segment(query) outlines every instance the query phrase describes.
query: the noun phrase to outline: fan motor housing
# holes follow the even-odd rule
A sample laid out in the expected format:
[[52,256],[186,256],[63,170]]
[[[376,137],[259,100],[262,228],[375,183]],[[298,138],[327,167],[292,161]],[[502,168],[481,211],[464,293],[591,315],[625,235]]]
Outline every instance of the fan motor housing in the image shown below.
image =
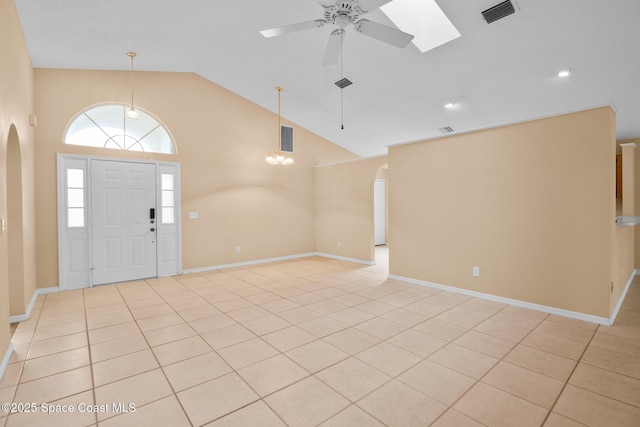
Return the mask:
[[326,22],[329,23],[335,24],[342,28],[350,22],[355,23],[363,13],[355,1],[337,1],[335,5],[325,6],[324,17]]

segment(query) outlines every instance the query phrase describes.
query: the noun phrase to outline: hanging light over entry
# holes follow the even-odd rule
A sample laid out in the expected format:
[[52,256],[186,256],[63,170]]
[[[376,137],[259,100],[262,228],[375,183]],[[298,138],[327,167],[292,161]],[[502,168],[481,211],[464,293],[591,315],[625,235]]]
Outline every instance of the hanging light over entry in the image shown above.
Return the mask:
[[134,105],[134,86],[133,88],[134,80],[134,59],[137,55],[136,52],[129,52],[126,54],[130,57],[131,63],[131,72],[130,70],[131,78],[131,101],[130,110],[126,113],[126,117],[130,119],[138,119],[140,114],[135,110]]
[[278,147],[276,151],[271,151],[265,160],[266,163],[274,165],[283,165],[285,166],[293,164],[294,162],[293,158],[287,153],[282,151],[282,141],[281,118],[281,97],[282,87],[277,86],[276,89],[278,93]]

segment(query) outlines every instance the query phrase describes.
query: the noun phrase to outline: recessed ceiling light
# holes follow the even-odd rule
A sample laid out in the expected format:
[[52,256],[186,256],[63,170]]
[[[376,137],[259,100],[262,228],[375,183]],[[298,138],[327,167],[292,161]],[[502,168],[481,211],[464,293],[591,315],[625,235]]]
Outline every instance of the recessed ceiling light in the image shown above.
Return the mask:
[[448,102],[448,103],[443,104],[444,108],[450,110],[454,108],[455,108],[456,104],[452,102]]
[[572,74],[573,70],[569,69],[564,69],[566,70],[560,70],[557,74],[558,77],[567,77]]

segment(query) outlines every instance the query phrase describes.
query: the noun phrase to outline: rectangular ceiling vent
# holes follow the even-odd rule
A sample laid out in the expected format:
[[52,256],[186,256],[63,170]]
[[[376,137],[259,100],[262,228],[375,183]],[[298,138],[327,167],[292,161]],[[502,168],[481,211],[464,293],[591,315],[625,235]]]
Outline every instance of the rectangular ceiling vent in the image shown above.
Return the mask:
[[342,79],[334,83],[341,89],[343,89],[348,86],[352,84],[353,84],[350,80],[346,78],[342,78]]
[[292,153],[294,152],[293,128],[285,125],[281,125],[280,151]]
[[507,0],[483,11],[482,10],[482,15],[488,24],[492,23],[509,15],[515,13],[515,8],[511,0]]
[[437,129],[443,134],[453,133],[454,131],[454,129],[448,126],[446,127],[444,127]]

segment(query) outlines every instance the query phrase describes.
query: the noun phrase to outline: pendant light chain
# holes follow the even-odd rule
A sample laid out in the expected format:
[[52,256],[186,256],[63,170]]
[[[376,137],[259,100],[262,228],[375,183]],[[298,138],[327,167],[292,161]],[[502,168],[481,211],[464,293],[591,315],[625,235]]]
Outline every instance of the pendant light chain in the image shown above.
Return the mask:
[[135,54],[130,52],[129,57],[130,55],[131,65],[131,71],[130,75],[131,79],[131,106],[133,109],[134,101],[134,60]]
[[278,86],[276,88],[278,92],[278,151],[280,151],[282,146],[281,141],[282,134],[281,129],[281,97],[282,87]]
[[134,104],[134,59],[137,55],[136,52],[129,52],[126,54],[130,57],[131,65],[130,73],[131,91],[131,103],[129,111],[125,115],[126,118],[133,119],[138,119],[140,115],[136,112]]

